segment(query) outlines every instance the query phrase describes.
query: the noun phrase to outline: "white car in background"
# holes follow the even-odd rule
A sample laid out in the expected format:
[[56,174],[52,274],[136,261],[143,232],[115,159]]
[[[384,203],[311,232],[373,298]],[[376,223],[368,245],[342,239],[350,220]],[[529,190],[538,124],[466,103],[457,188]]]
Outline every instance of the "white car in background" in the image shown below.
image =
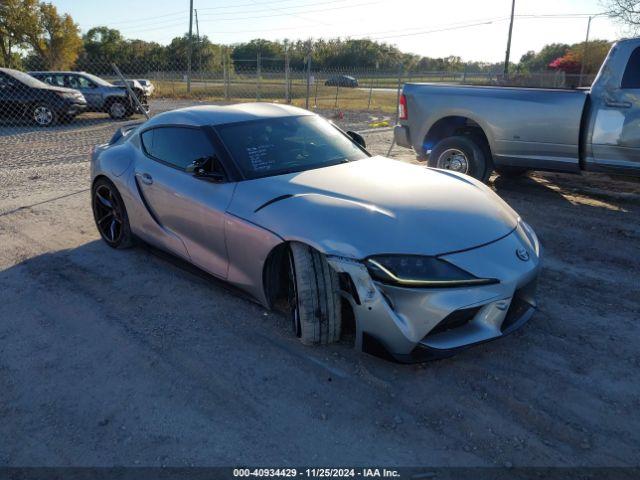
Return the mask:
[[151,81],[147,79],[137,79],[137,81],[141,86],[146,95],[149,97],[152,95],[155,90],[155,87]]

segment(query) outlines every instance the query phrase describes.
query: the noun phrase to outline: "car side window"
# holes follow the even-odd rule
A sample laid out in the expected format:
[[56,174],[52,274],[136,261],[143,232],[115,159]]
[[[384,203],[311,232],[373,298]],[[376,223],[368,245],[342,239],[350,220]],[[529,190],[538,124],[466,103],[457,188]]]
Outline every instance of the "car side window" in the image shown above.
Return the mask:
[[184,170],[196,160],[213,157],[215,153],[213,146],[203,130],[197,128],[177,127],[160,127],[144,131],[141,136],[143,147],[147,154],[152,157],[179,169]]
[[67,83],[69,88],[79,89],[83,89],[92,88],[93,84],[91,81],[83,77],[75,75],[68,75],[67,78]]
[[62,75],[49,75],[41,79],[41,80],[48,84],[55,86],[63,87],[65,86],[64,81],[64,76]]
[[15,82],[11,78],[0,73],[0,88],[5,89],[11,88],[15,86]]
[[622,79],[621,88],[626,89],[640,89],[640,47],[637,47],[631,54],[623,75]]

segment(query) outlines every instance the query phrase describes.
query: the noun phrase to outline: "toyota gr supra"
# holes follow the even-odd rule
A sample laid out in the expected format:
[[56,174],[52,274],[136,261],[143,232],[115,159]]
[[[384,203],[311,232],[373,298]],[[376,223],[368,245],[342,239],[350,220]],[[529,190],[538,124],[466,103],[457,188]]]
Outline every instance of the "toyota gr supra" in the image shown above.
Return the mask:
[[120,129],[108,144],[95,147],[92,157],[92,206],[98,231],[109,246],[123,249],[139,239],[169,252],[242,289],[267,308],[279,307],[290,313],[292,329],[304,344],[326,344],[340,339],[344,317],[355,320],[355,347],[406,362],[445,357],[467,347],[505,336],[528,321],[535,309],[534,291],[540,264],[540,244],[534,232],[513,210],[485,185],[466,175],[419,166],[369,154],[360,135],[342,130],[316,114],[290,106],[260,103],[228,106],[199,106],[162,113],[141,124]]

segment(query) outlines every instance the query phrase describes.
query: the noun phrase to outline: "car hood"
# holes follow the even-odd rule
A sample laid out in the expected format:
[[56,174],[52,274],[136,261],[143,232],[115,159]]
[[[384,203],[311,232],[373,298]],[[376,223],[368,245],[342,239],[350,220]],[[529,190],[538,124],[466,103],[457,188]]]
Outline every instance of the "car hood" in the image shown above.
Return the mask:
[[406,163],[382,157],[373,157],[367,159],[313,170],[239,182],[227,212],[270,230],[285,239],[303,241],[326,253],[361,258],[374,254],[393,253],[436,255],[472,248],[494,241],[507,235],[517,226],[518,216],[510,207],[485,185],[467,176]]
[[63,87],[53,86],[47,85],[46,89],[54,92],[67,93],[71,93],[83,95],[79,91],[74,89]]

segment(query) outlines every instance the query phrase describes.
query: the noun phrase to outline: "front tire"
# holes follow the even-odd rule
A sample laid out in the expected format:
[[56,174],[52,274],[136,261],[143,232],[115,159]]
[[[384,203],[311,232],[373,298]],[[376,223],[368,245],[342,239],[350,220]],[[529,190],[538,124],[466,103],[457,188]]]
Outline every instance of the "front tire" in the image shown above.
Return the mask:
[[134,238],[131,231],[127,213],[124,202],[115,185],[109,180],[105,178],[100,178],[94,184],[92,191],[92,207],[96,226],[103,240],[112,248],[122,249],[131,247],[134,243]]
[[469,175],[483,182],[487,181],[492,171],[490,158],[487,150],[470,138],[465,136],[453,136],[444,139],[437,143],[429,155],[428,164],[431,167],[450,170]]
[[289,302],[291,309],[294,331],[303,344],[329,344],[339,340],[341,332],[341,304],[338,275],[328,263],[324,255],[308,246],[297,242],[291,242],[290,247],[289,265],[290,271],[290,279]]
[[120,120],[129,117],[131,113],[128,108],[123,101],[119,100],[114,100],[109,104],[108,112],[111,118],[115,120]]

